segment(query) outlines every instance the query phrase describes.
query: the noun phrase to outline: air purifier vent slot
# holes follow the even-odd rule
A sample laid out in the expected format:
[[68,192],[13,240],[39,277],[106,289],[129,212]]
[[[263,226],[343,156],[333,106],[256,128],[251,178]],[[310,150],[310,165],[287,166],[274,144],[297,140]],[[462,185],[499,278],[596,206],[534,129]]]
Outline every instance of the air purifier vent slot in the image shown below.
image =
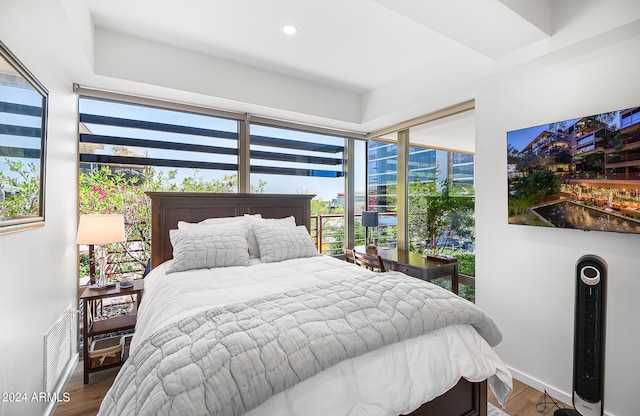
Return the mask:
[[599,341],[598,336],[599,328],[597,316],[598,316],[598,290],[592,287],[586,287],[583,294],[583,321],[582,325],[584,350],[582,372],[582,376],[588,379],[592,379],[597,377],[597,348]]

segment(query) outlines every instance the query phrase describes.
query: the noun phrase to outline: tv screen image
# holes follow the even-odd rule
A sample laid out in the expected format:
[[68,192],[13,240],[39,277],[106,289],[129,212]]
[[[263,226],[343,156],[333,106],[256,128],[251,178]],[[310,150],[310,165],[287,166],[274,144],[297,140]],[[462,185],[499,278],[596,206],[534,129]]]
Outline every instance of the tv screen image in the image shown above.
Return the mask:
[[640,233],[640,107],[626,109],[561,121],[507,132],[507,151],[508,201],[509,223],[537,226],[630,233]]

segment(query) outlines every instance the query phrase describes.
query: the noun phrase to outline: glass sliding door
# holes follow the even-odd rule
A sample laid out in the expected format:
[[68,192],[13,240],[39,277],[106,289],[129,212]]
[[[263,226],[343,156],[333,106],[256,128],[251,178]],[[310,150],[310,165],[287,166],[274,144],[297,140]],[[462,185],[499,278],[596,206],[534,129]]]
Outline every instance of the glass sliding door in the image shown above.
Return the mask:
[[[394,247],[399,239],[397,224],[406,225],[408,247],[410,251],[426,254],[433,253],[449,254],[457,258],[463,279],[459,292],[470,300],[474,299],[474,281],[470,276],[475,276],[474,155],[470,152],[457,151],[429,144],[431,143],[446,144],[473,143],[473,128],[467,128],[473,125],[473,114],[458,113],[454,116],[446,117],[371,139],[368,143],[367,186],[368,209],[378,211],[381,226],[377,229],[380,245]],[[405,168],[407,173],[407,217],[398,214],[398,191],[399,175]],[[398,137],[408,137],[407,166],[400,166],[398,160]],[[461,134],[465,136],[461,142],[456,141]],[[443,285],[450,285],[450,281],[442,280]]]

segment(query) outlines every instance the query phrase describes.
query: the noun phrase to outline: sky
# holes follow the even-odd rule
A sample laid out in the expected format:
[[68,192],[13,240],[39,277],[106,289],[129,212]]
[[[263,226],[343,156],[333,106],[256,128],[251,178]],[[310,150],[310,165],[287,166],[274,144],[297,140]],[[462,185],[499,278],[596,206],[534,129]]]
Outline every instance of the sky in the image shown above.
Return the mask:
[[[584,117],[594,117],[599,115],[590,115],[558,122],[553,122],[537,126],[507,132],[507,148],[511,145],[515,148],[520,151],[525,147],[544,130],[548,129],[550,124],[563,124],[564,128],[568,128]],[[616,113],[613,122],[609,124],[610,127],[617,128],[619,120],[619,116],[620,112],[625,111],[624,109],[622,110],[613,111]]]
[[[551,123],[507,132],[507,148],[510,144],[519,151],[523,150],[529,143],[539,135],[542,131],[547,130]],[[582,118],[576,118],[563,121],[566,129],[575,123]]]

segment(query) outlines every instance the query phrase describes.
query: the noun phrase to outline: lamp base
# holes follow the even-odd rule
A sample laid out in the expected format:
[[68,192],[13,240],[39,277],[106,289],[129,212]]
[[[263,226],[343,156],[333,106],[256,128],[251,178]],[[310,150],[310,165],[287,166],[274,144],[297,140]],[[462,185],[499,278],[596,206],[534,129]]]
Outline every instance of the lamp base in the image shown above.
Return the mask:
[[98,288],[103,288],[107,286],[107,282],[105,276],[101,274],[101,275],[95,285]]
[[372,243],[370,243],[366,245],[366,254],[378,255],[376,254],[378,254],[376,245]]
[[100,270],[99,277],[95,285],[93,285],[94,288],[103,289],[101,288],[111,287],[115,285],[115,283],[111,284],[107,281],[106,275],[107,253],[105,246],[97,246],[96,250],[96,254],[97,260]]
[[101,289],[105,289],[112,288],[116,286],[116,282],[108,282],[103,286],[99,286],[97,283],[89,286],[87,286],[91,289],[96,289],[100,290]]

